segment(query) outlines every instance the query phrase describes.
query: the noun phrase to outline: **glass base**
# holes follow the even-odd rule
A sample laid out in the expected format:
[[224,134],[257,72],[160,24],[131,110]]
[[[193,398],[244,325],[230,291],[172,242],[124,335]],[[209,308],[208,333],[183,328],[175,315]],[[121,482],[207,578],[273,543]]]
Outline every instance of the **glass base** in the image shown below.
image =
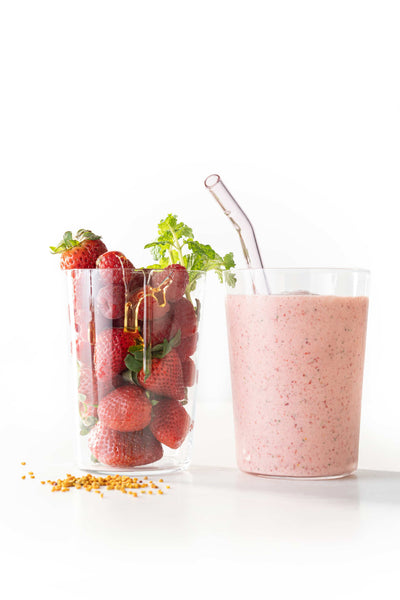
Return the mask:
[[175,461],[171,459],[163,465],[146,465],[129,468],[119,468],[100,464],[96,465],[97,464],[90,465],[78,464],[79,469],[93,474],[102,475],[126,475],[134,477],[151,476],[157,476],[174,473],[181,471],[187,470],[190,464],[190,460],[182,461]]
[[271,479],[286,480],[314,481],[332,480],[336,479],[340,479],[351,476],[355,473],[356,469],[347,472],[339,474],[330,475],[312,476],[302,476],[280,475],[264,474],[251,472],[243,470],[241,471],[247,474],[263,478]]

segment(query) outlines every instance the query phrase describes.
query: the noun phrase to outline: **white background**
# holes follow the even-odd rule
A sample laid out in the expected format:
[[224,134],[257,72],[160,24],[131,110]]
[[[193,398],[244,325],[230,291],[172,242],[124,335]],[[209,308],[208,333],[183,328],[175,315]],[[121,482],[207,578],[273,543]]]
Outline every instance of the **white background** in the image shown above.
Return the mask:
[[[48,445],[50,458],[60,447],[69,449],[72,421],[67,389],[65,299],[58,259],[50,255],[48,245],[57,243],[65,230],[87,227],[102,235],[109,248],[125,251],[137,267],[152,262],[142,245],[153,238],[158,221],[170,211],[192,226],[198,238],[223,253],[234,249],[238,263],[242,262],[234,230],[203,185],[204,177],[217,171],[254,223],[266,266],[356,266],[371,269],[372,277],[360,458],[372,468],[400,471],[399,339],[400,335],[399,184],[400,136],[400,14],[398,1],[279,1],[125,2],[3,1],[0,5],[0,190],[2,217],[1,365],[4,392],[1,428],[7,461],[18,463],[23,453]],[[209,278],[199,402],[215,405],[231,399],[222,288]],[[221,465],[234,448],[215,443],[215,465]]]

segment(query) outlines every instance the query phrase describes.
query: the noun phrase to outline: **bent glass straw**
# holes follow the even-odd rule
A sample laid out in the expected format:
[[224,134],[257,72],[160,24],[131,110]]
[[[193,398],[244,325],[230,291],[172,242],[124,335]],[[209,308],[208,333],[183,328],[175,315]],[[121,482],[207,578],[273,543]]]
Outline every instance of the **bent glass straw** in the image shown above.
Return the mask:
[[[248,269],[263,269],[263,264],[253,226],[247,216],[221,180],[220,176],[216,174],[212,174],[207,177],[204,182],[205,186],[209,191],[222,209],[224,213],[230,220],[239,236],[240,242]],[[253,293],[271,293],[264,273],[263,276],[256,287],[253,275],[252,280]]]

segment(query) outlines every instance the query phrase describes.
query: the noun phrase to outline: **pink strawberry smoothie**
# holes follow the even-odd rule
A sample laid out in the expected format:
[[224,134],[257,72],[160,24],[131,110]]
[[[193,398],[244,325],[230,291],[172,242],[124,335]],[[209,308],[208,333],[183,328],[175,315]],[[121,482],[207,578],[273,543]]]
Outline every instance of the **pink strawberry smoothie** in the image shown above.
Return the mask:
[[226,303],[230,356],[237,457],[240,470],[256,474],[301,477],[332,477],[350,473],[357,469],[361,399],[368,304],[367,296],[350,297],[307,295],[228,295]]

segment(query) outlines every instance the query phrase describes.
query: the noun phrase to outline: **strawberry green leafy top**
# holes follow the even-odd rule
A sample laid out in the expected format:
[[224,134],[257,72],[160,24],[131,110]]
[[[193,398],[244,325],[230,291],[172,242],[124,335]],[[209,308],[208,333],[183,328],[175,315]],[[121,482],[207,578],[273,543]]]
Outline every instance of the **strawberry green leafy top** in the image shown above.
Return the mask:
[[81,245],[83,241],[87,240],[91,240],[93,241],[101,239],[101,236],[95,235],[91,230],[79,229],[74,239],[73,235],[71,231],[66,231],[60,243],[56,246],[50,246],[50,249],[53,254],[61,253],[67,250],[77,246]]
[[187,292],[194,290],[196,286],[196,281],[201,274],[195,271],[209,271],[213,270],[217,273],[219,280],[223,282],[223,273],[229,286],[234,287],[236,282],[234,274],[228,271],[236,265],[231,251],[222,257],[209,246],[195,240],[192,229],[178,220],[176,215],[169,214],[166,218],[159,223],[157,240],[145,245],[145,248],[149,248],[157,264],[151,265],[147,268],[164,268],[177,263],[183,265],[189,272],[189,281]]

